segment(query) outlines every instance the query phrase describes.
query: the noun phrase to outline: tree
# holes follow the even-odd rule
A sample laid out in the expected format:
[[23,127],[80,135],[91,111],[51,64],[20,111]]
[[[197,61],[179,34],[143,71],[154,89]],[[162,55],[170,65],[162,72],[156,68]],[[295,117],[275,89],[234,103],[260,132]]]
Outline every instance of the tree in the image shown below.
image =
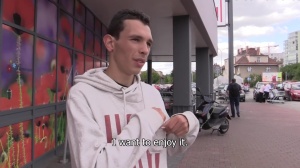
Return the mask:
[[141,81],[146,82],[147,82],[147,71],[142,71],[140,75],[141,79]]
[[248,78],[247,76],[244,80],[244,83],[249,83],[250,85],[250,87],[254,87],[255,86],[257,82],[261,82],[262,80],[262,75],[260,74],[250,74],[250,76],[248,76],[252,79],[249,81],[246,79]]
[[[160,83],[160,79],[161,79],[160,75],[153,69],[152,70],[152,82],[153,84],[157,84]],[[148,78],[147,71],[142,71],[140,75],[141,77],[141,81],[147,82],[148,80]]]
[[161,77],[160,76],[156,71],[152,71],[152,83],[155,84],[159,84],[160,82]]
[[192,82],[196,82],[196,72],[192,72]]
[[167,84],[172,84],[173,82],[173,76],[172,78],[171,74],[167,74],[166,76],[165,74],[164,83]]
[[283,78],[283,79],[288,80],[300,80],[300,63],[296,63],[298,64],[293,64],[287,65],[281,68],[280,71],[282,72]]

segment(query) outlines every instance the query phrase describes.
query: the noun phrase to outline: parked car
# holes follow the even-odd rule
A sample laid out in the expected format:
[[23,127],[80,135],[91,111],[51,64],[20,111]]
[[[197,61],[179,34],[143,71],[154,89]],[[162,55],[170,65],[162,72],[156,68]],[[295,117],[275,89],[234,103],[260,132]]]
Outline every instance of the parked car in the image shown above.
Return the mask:
[[254,88],[253,93],[253,99],[257,101],[255,102],[258,102],[258,94],[261,87],[262,86],[265,84],[268,84],[270,82],[257,82]]
[[[245,102],[245,94],[244,90],[241,90],[240,95],[240,102]],[[225,85],[224,90],[225,88],[225,97],[224,97],[226,100],[229,99],[229,95],[226,93],[227,87],[228,89],[228,85],[229,84]]]
[[284,85],[285,84],[281,83],[276,85],[276,89],[280,91],[284,91]]
[[249,84],[242,84],[242,88],[244,92],[249,92],[250,91]]
[[223,83],[219,85],[218,88],[218,96],[221,97],[225,98],[226,96],[226,91],[227,87],[225,90],[225,86],[229,85],[227,83]]
[[173,92],[160,92],[163,100],[164,102],[165,108],[167,112],[169,115],[170,117],[173,113]]
[[285,95],[285,99],[289,100],[287,101],[300,100],[300,82],[292,82],[290,83],[286,83],[284,86]]

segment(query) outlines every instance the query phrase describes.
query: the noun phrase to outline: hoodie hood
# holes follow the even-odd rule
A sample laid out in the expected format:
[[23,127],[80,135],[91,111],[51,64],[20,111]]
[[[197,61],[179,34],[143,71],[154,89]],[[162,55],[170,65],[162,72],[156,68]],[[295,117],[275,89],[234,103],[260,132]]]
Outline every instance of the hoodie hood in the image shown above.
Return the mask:
[[135,75],[134,81],[132,85],[128,87],[121,86],[108,76],[104,73],[104,70],[108,68],[106,67],[101,67],[103,68],[98,68],[89,70],[84,73],[83,75],[77,75],[74,79],[75,84],[81,82],[85,83],[94,87],[102,91],[111,93],[118,98],[128,102],[135,103],[137,103],[143,101],[143,97],[141,89],[141,80],[139,75]]

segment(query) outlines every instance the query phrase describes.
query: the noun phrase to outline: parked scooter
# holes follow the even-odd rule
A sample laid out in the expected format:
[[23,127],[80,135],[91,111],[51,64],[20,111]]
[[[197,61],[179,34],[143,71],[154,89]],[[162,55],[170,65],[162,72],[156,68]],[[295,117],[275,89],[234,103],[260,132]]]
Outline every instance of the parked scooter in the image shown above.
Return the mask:
[[209,97],[202,94],[199,88],[196,88],[197,90],[200,94],[199,95],[197,94],[198,97],[200,97],[201,102],[194,113],[198,120],[199,120],[200,126],[199,133],[201,129],[206,130],[212,129],[212,133],[216,130],[221,134],[225,134],[229,129],[229,120],[231,119],[229,115],[229,107],[225,105],[221,105],[217,102],[216,102]]

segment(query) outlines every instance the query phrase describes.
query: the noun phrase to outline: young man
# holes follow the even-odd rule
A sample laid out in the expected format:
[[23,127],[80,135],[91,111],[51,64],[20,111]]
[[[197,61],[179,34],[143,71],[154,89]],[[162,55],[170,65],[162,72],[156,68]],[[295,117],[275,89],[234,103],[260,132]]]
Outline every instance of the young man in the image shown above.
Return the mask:
[[240,85],[236,83],[236,79],[232,79],[231,82],[227,88],[227,92],[229,95],[231,110],[232,116],[230,117],[234,118],[235,116],[235,107],[236,109],[236,113],[238,117],[240,117],[239,108],[240,93],[241,91],[242,90]]
[[67,110],[68,136],[70,148],[71,162],[73,168],[116,167],[167,167],[167,154],[171,155],[183,152],[191,146],[197,136],[199,129],[199,124],[193,113],[188,111],[169,118],[164,108],[164,104],[160,94],[154,87],[141,82],[139,74],[141,69],[146,61],[148,56],[153,42],[151,32],[149,25],[149,18],[144,14],[140,12],[131,10],[122,10],[114,16],[108,28],[108,34],[104,36],[103,40],[109,55],[109,66],[106,68],[101,68],[89,70],[85,74],[75,77],[75,85],[71,88],[67,102]]

